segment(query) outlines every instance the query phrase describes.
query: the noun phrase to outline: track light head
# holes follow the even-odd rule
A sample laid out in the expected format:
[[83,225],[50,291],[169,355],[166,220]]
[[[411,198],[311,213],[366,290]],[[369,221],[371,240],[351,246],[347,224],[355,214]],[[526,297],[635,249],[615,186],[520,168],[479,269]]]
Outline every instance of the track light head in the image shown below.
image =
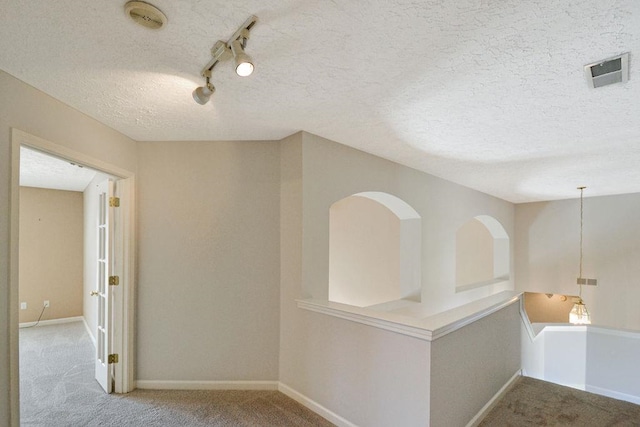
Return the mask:
[[194,90],[192,94],[193,98],[197,103],[201,105],[205,105],[209,101],[211,96],[215,92],[215,88],[208,80],[206,86],[200,87]]
[[232,42],[230,47],[234,57],[236,68],[235,66],[235,70],[238,76],[244,77],[248,76],[252,74],[254,70],[253,62],[250,56],[245,53],[241,42],[237,39]]

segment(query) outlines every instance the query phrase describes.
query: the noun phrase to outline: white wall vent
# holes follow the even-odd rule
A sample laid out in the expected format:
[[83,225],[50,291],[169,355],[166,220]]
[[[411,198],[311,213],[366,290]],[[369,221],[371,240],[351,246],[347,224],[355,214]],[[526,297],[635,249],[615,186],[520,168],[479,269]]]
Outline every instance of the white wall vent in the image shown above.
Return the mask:
[[586,77],[589,87],[596,88],[616,83],[627,83],[629,75],[628,66],[628,53],[621,54],[622,55],[587,65],[584,68]]

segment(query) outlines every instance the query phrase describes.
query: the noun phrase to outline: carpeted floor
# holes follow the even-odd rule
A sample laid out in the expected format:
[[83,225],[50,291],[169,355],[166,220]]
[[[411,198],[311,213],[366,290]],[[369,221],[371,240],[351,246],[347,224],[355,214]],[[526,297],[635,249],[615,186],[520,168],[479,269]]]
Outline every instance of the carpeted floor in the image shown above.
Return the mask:
[[[21,424],[25,426],[176,426],[189,427],[212,426],[332,426],[329,422],[281,393],[276,391],[168,391],[138,390],[125,395],[105,394],[93,377],[94,348],[82,322],[20,329]],[[640,426],[640,406],[522,376],[479,425],[485,427],[502,426]]]
[[626,402],[527,377],[521,377],[497,404],[479,425],[483,427],[498,426],[578,426],[597,427],[614,426],[619,427],[640,426],[640,406]]
[[94,348],[82,322],[61,325],[41,326],[20,330],[20,372],[21,426],[181,426],[186,427],[217,426],[333,426],[329,422],[278,391],[170,391],[138,390],[125,395],[105,394],[95,380],[93,370]]

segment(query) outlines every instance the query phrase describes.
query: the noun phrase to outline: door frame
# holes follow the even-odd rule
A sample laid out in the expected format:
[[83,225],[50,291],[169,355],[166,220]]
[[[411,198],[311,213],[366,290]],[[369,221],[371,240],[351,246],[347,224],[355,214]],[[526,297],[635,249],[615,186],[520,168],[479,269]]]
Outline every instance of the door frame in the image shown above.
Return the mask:
[[118,178],[117,187],[121,203],[117,219],[121,225],[123,258],[122,271],[117,271],[122,280],[121,285],[124,292],[118,292],[114,302],[113,312],[115,317],[112,349],[120,355],[118,363],[115,367],[115,393],[126,393],[135,389],[134,357],[135,343],[135,305],[136,249],[135,204],[135,174],[129,171],[79,152],[46,140],[15,128],[11,128],[11,189],[9,283],[10,302],[10,369],[11,409],[13,413],[19,413],[19,348],[18,335],[19,279],[18,275],[19,261],[19,191],[20,147],[23,145],[65,160],[83,165]]

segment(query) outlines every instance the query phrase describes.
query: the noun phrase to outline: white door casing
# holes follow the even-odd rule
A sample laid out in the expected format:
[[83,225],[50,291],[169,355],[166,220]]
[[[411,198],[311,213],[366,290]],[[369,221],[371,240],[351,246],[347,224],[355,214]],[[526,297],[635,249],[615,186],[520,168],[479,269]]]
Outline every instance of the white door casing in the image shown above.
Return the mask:
[[134,357],[135,339],[135,304],[136,248],[135,173],[87,154],[33,135],[12,127],[11,132],[11,186],[10,230],[9,295],[11,309],[9,323],[9,370],[10,380],[8,385],[10,398],[10,424],[19,426],[18,305],[19,280],[18,276],[19,242],[19,190],[20,146],[23,145],[32,149],[85,166],[118,178],[116,189],[121,199],[121,207],[118,211],[119,229],[116,241],[122,238],[120,245],[121,262],[118,266],[120,277],[120,284],[116,293],[112,310],[118,317],[118,321],[110,325],[114,340],[112,351],[119,353],[119,362],[110,368],[116,372],[114,392],[125,393],[132,391],[135,387]]

